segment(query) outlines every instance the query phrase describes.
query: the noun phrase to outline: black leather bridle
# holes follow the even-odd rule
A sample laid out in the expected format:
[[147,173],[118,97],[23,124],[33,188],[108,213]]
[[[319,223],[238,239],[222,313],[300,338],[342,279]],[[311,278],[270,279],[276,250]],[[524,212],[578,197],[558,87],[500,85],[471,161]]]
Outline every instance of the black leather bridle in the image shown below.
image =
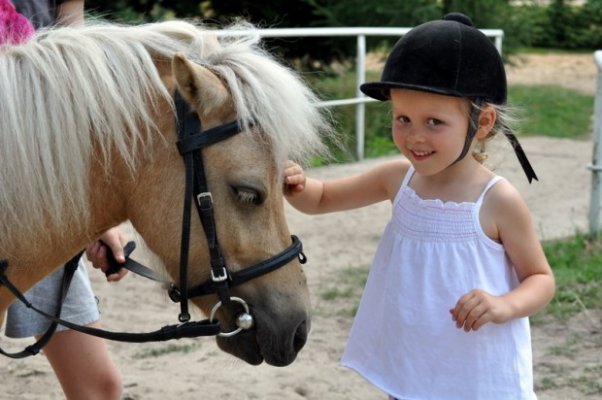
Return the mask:
[[[228,123],[203,131],[200,119],[176,90],[174,97],[176,110],[178,138],[177,146],[185,164],[185,188],[180,255],[180,274],[179,285],[169,282],[168,294],[172,301],[180,303],[179,324],[165,326],[156,331],[145,333],[115,332],[73,324],[60,318],[60,309],[82,252],[73,257],[65,266],[59,307],[55,315],[49,314],[32,305],[18,289],[11,283],[6,274],[8,260],[0,260],[0,284],[9,290],[27,307],[49,319],[52,323],[48,330],[38,341],[19,352],[9,353],[0,348],[0,354],[13,358],[21,358],[37,354],[50,338],[58,323],[74,330],[110,340],[138,343],[204,336],[232,336],[244,329],[250,329],[253,323],[248,304],[242,299],[230,295],[229,289],[280,268],[297,258],[303,265],[306,261],[301,242],[296,236],[292,236],[292,244],[281,252],[265,260],[235,272],[230,271],[226,265],[219,245],[213,207],[213,199],[208,187],[203,164],[202,149],[213,144],[227,139],[241,132],[241,128],[237,121]],[[192,204],[193,199],[205,233],[209,249],[211,266],[211,278],[191,288],[187,288]],[[163,282],[163,278],[149,268],[131,259],[130,255],[135,247],[134,242],[129,242],[124,249],[126,260],[125,264],[119,264],[109,256],[110,269],[106,273],[110,274],[123,267],[148,278]],[[190,298],[216,293],[219,300],[214,306],[208,319],[199,321],[191,321],[187,303]],[[222,332],[219,322],[214,318],[217,309],[233,302],[239,303],[245,311],[236,320],[238,328],[231,332]]]
[[[179,297],[180,309],[179,321],[186,322],[191,318],[188,309],[188,298],[217,292],[221,305],[229,304],[232,298],[227,289],[280,268],[297,257],[302,264],[306,262],[301,243],[297,237],[292,236],[292,244],[282,252],[264,261],[234,273],[230,272],[226,265],[219,245],[213,209],[213,199],[207,183],[201,149],[227,139],[241,132],[241,128],[236,120],[205,131],[202,130],[201,122],[196,112],[190,110],[188,104],[176,90],[175,101],[178,125],[178,149],[184,159],[186,175],[181,245],[180,274],[179,296],[175,296],[172,289],[170,298]],[[189,249],[191,205],[192,199],[196,200],[195,205],[205,233],[209,250],[211,269],[211,279],[189,290],[187,286],[188,256]],[[236,298],[246,309],[246,303],[240,299]]]

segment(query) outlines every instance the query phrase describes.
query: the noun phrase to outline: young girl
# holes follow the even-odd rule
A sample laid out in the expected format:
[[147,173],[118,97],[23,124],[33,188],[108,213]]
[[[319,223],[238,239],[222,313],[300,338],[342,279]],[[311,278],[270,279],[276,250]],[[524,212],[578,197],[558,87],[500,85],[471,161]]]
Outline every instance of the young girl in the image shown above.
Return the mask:
[[530,334],[528,317],[543,308],[555,294],[554,278],[540,244],[524,201],[512,185],[483,166],[472,153],[476,145],[500,131],[510,138],[529,180],[536,177],[518,142],[505,123],[506,82],[503,64],[499,54],[488,38],[475,28],[469,18],[461,14],[450,14],[442,20],[429,22],[415,28],[398,42],[387,59],[381,81],[364,84],[360,88],[367,95],[380,100],[391,100],[393,120],[392,137],[405,159],[384,163],[360,175],[324,182],[306,177],[298,165],[290,162],[285,171],[286,194],[290,203],[299,210],[311,214],[353,209],[385,200],[392,201],[392,217],[381,239],[342,359],[342,364],[355,370],[394,399],[509,399],[534,399]]

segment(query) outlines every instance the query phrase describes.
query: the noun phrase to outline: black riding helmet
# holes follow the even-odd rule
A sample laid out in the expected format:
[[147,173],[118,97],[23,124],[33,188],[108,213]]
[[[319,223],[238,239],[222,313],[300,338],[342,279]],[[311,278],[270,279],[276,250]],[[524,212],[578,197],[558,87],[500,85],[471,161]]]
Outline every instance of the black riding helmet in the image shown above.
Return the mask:
[[[475,27],[469,17],[460,13],[451,13],[441,19],[422,24],[412,29],[396,43],[386,61],[380,81],[363,83],[359,89],[368,96],[381,101],[390,100],[390,89],[403,88],[445,95],[469,98],[479,106],[486,102],[499,105],[505,104],[507,99],[507,80],[503,62],[499,52],[490,39]],[[510,141],[529,180],[537,178],[516,138],[511,132],[504,132]],[[455,163],[465,157],[476,132],[478,123],[479,110],[473,110],[471,121],[464,148]]]
[[458,13],[450,13],[440,20],[431,21],[417,26],[399,40],[388,57],[382,74],[381,81],[365,83],[360,88],[365,94],[378,100],[384,101],[389,99],[389,90],[393,88],[405,88],[461,97],[480,98],[495,104],[505,104],[507,95],[506,74],[500,54],[490,39],[475,27],[468,16]]

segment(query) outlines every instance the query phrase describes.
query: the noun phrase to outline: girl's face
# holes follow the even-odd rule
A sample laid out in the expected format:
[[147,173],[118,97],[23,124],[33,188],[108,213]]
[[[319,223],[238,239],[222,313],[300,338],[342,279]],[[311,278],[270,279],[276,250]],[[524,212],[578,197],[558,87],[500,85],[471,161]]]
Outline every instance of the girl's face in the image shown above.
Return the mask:
[[[393,122],[392,134],[394,142],[402,154],[407,157],[419,174],[429,176],[439,173],[456,161],[463,149],[469,125],[469,110],[470,104],[467,99],[458,97],[441,95],[420,91],[405,89],[392,89],[390,93],[392,102]],[[464,159],[472,159],[469,153]]]

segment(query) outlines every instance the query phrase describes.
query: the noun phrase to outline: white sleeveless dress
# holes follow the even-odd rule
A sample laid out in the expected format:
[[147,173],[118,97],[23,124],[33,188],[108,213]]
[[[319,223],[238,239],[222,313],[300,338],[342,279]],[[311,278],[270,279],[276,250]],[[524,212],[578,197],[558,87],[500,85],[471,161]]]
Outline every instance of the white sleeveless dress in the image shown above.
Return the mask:
[[533,389],[531,340],[528,318],[516,319],[503,324],[488,323],[475,332],[467,333],[456,327],[449,311],[462,295],[476,287],[496,296],[506,293],[519,285],[515,272],[501,245],[485,235],[479,220],[479,212],[486,193],[501,177],[493,177],[476,202],[455,203],[421,199],[408,184],[415,171],[411,166],[393,202],[393,214],[380,242],[341,362],[345,366],[355,370],[374,385],[397,399],[470,400],[503,400],[536,399]]

